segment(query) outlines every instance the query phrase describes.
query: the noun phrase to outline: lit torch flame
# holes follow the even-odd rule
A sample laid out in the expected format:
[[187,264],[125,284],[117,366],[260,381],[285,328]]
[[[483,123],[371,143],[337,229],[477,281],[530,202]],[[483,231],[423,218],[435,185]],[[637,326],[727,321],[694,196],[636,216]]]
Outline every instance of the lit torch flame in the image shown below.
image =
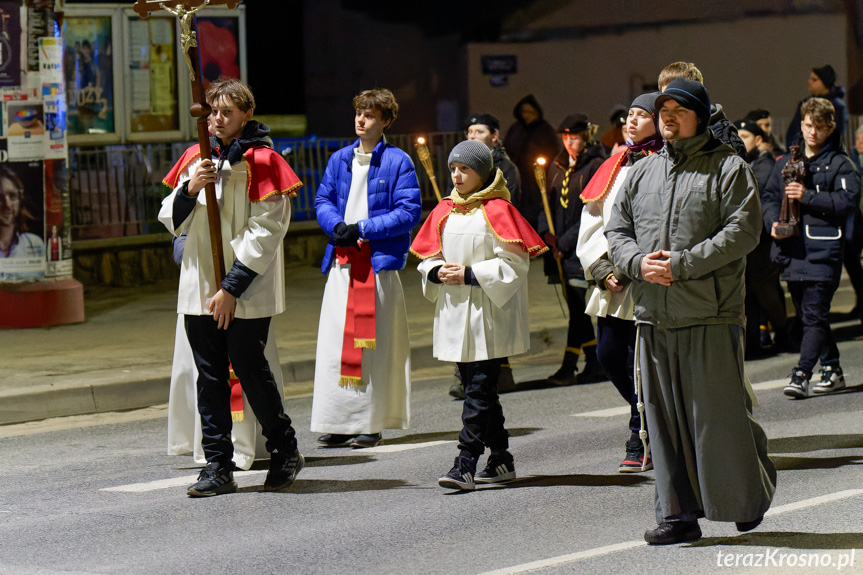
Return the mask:
[[438,201],[441,201],[441,194],[438,187],[434,173],[429,151],[425,144],[425,137],[418,137],[416,149],[417,155],[428,176],[433,188],[433,190]]

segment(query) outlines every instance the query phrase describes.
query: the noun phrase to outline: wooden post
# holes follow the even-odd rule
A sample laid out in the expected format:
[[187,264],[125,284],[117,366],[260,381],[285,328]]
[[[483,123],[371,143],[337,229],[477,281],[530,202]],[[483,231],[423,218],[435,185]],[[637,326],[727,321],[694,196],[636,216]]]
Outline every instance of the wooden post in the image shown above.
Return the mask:
[[[202,159],[210,158],[212,153],[209,140],[208,119],[211,109],[205,98],[197,41],[197,27],[195,13],[206,6],[225,5],[233,10],[238,4],[240,0],[184,0],[180,1],[148,0],[137,0],[133,8],[141,18],[147,18],[151,13],[163,10],[173,15],[179,19],[181,30],[181,50],[189,71],[192,90],[193,104],[190,109],[190,113],[197,121],[197,135]],[[207,208],[210,238],[216,285],[220,284],[226,273],[222,245],[222,238],[219,211],[214,183],[208,183],[205,188],[205,196]]]

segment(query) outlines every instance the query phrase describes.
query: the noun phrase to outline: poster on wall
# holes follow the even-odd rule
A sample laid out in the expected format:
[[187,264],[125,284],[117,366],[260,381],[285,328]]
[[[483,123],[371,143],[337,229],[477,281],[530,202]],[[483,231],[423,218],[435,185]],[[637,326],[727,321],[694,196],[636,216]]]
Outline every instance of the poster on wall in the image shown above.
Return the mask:
[[0,86],[21,86],[21,60],[20,56],[21,32],[20,9],[17,1],[0,1]]
[[198,26],[199,50],[205,91],[209,88],[209,84],[222,76],[233,78],[240,78],[239,29],[239,19],[230,17],[203,17],[197,18]]
[[10,102],[5,105],[5,134],[7,138],[9,160],[42,158],[44,154],[45,126],[43,102]]
[[46,264],[44,233],[44,190],[42,161],[10,162],[0,164],[0,281],[41,280],[45,276]]
[[49,158],[66,158],[67,152],[66,133],[67,129],[66,116],[66,104],[64,96],[64,83],[62,61],[62,41],[57,38],[41,38],[39,51],[41,83],[41,93],[44,105],[44,115],[46,135],[44,139],[45,144],[44,157]]
[[67,84],[65,88],[67,107],[66,115],[68,134],[72,135],[89,134],[106,134],[115,132],[113,81],[113,57],[111,17],[66,17],[64,21],[64,35],[66,46],[63,65]]
[[173,18],[149,18],[145,22],[135,17],[129,19],[129,52],[130,56],[128,75],[130,82],[130,125],[132,133],[175,131],[180,129],[175,61],[175,26]]
[[71,249],[71,227],[67,164],[65,160],[46,160],[44,164],[45,194],[45,228],[46,232],[45,243],[46,269],[45,276],[53,278],[60,277],[71,277],[73,272],[73,263]]

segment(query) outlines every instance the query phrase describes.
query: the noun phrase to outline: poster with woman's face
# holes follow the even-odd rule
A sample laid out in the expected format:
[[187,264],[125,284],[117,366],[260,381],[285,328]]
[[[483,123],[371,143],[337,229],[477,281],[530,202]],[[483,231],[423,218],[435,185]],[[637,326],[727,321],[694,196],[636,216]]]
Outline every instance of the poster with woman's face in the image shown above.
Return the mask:
[[44,186],[42,161],[8,162],[0,164],[0,281],[18,281],[44,278],[45,273]]
[[114,117],[112,31],[110,17],[66,17],[64,21],[64,38],[65,42],[64,65],[68,109],[67,114],[68,131],[69,135],[111,133],[115,132]]

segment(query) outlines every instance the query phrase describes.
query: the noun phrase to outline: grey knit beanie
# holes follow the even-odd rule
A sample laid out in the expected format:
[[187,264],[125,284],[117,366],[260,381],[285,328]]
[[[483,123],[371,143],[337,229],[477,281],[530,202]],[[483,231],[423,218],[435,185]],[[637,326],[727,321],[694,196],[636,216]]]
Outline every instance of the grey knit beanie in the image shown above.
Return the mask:
[[483,182],[488,182],[494,170],[493,159],[490,150],[486,144],[475,140],[466,140],[456,145],[450,153],[446,165],[451,166],[453,162],[462,163],[475,171],[479,175]]
[[653,116],[656,112],[655,100],[661,94],[658,92],[651,92],[649,93],[642,94],[635,98],[630,106],[630,109],[635,108],[639,108],[647,112]]

